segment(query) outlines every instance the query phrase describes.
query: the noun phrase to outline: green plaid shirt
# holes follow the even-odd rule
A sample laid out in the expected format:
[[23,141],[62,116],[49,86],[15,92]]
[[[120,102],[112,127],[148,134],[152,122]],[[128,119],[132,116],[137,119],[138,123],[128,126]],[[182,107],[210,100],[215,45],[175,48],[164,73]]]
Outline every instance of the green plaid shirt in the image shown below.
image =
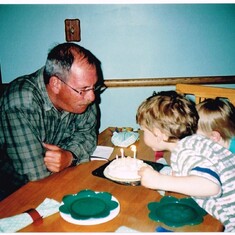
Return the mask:
[[2,175],[6,180],[7,175],[11,184],[17,184],[16,181],[20,181],[19,185],[29,181],[40,179],[50,175],[44,163],[44,158],[45,150],[42,144],[43,142],[56,145],[62,148],[70,151],[78,157],[78,163],[89,161],[89,157],[96,147],[97,139],[96,131],[97,117],[97,111],[95,103],[88,107],[87,111],[81,114],[76,114],[65,112],[61,112],[55,109],[48,96],[45,85],[43,81],[43,67],[41,69],[32,74],[18,78],[11,83],[5,94],[0,100],[0,114],[1,112],[0,122],[0,187],[5,187],[1,185],[9,187],[9,183],[3,182]]

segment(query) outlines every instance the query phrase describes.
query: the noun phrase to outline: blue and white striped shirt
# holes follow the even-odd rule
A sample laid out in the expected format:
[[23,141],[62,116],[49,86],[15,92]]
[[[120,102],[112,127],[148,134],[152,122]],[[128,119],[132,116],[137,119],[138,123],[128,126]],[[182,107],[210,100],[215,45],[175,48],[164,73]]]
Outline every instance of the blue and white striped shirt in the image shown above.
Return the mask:
[[211,197],[207,197],[203,198],[193,197],[195,201],[211,215],[221,221],[225,227],[225,232],[235,232],[235,155],[227,149],[222,146],[203,136],[194,134],[196,135],[189,136],[179,141],[171,156],[171,163],[172,169],[175,175],[181,176],[196,175],[207,178],[217,184],[221,187],[220,193]]

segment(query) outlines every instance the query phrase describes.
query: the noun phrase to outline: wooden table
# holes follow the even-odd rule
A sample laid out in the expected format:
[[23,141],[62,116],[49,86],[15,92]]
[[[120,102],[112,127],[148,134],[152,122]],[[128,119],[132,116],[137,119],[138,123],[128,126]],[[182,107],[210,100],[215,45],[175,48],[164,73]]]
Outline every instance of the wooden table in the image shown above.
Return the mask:
[[[149,211],[147,207],[149,202],[159,201],[162,197],[157,191],[140,186],[129,186],[118,184],[103,178],[93,176],[91,172],[106,162],[96,160],[73,167],[67,169],[59,173],[54,174],[47,178],[36,182],[30,182],[8,197],[0,202],[0,218],[11,216],[21,213],[31,208],[35,208],[46,198],[51,198],[61,202],[63,196],[67,194],[72,194],[84,189],[90,189],[96,191],[103,191],[110,192],[113,196],[117,198],[120,203],[120,213],[113,219],[102,224],[94,225],[75,225],[66,221],[57,213],[48,217],[43,219],[43,224],[32,224],[19,231],[22,232],[113,232],[123,225],[142,232],[155,232],[156,227],[161,226],[165,228],[179,232],[209,232],[222,231],[223,227],[220,222],[209,215],[205,216],[202,224],[191,226],[185,226],[176,228],[170,227],[152,220],[148,217]],[[154,161],[154,152],[144,144],[141,131],[140,133],[140,140],[135,144],[137,147],[137,157],[142,159]],[[98,144],[106,146],[113,146],[110,140],[113,128],[108,128],[100,134]],[[111,157],[113,159],[118,153],[120,156],[120,148],[115,147]],[[133,156],[133,152],[127,147],[124,154]],[[185,195],[167,193],[167,195],[172,195],[181,198]]]

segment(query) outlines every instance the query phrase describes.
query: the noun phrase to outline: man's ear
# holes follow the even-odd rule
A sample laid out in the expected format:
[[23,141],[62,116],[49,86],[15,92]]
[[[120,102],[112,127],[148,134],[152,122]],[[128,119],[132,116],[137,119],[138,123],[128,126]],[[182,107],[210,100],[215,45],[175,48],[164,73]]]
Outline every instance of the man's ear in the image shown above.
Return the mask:
[[222,138],[219,132],[217,131],[212,131],[210,137],[214,142],[219,142],[221,139]]
[[56,76],[52,76],[49,81],[49,85],[51,89],[54,93],[58,94],[61,88],[61,82]]

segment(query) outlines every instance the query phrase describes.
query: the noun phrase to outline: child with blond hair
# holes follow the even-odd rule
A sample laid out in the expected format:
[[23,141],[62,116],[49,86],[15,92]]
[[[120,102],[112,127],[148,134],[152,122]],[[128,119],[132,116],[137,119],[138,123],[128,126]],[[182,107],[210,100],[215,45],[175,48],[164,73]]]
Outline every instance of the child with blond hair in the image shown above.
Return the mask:
[[197,133],[204,135],[216,142],[227,148],[232,152],[235,153],[235,108],[233,104],[227,100],[219,98],[211,99],[212,98],[206,100],[196,105],[197,110],[199,115],[198,129]]
[[149,167],[143,167],[138,171],[141,178],[141,184],[146,187],[153,189],[176,192],[191,196],[198,204],[214,217],[221,221],[225,227],[224,232],[235,232],[235,156],[227,149],[221,145],[204,136],[196,134],[199,117],[194,103],[193,103],[183,96],[174,91],[163,91],[147,99],[139,106],[136,117],[137,121],[144,133],[144,142],[155,151],[161,151],[166,150],[171,152],[170,160],[173,173],[172,175],[165,175],[160,173]]

